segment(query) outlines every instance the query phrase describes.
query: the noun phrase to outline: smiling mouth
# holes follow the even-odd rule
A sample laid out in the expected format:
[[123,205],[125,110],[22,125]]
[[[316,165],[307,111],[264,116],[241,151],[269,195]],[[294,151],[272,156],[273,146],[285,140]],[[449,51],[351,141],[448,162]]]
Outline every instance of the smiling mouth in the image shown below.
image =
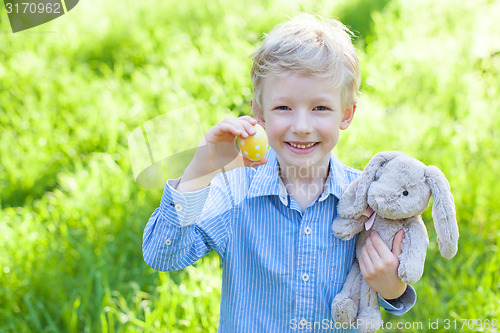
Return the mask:
[[320,143],[319,142],[301,143],[286,142],[286,143],[295,148],[304,149],[306,149],[316,145]]

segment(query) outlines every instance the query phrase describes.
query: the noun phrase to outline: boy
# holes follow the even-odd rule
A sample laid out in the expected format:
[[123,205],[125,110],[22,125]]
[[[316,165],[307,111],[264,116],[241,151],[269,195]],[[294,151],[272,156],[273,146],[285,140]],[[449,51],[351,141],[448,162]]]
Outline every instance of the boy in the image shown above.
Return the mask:
[[[360,83],[358,59],[347,28],[337,21],[318,19],[310,15],[303,14],[274,28],[254,55],[251,74],[254,91],[251,106],[254,117],[245,116],[235,119],[226,119],[207,132],[192,161],[180,179],[167,181],[159,209],[155,210],[144,231],[143,244],[144,259],[149,266],[161,271],[181,269],[193,263],[213,249],[221,258],[223,276],[219,327],[217,332],[284,332],[307,328],[317,331],[335,330],[330,308],[334,297],[341,289],[354,258],[355,239],[346,242],[335,238],[330,226],[335,217],[338,199],[360,172],[343,165],[331,151],[338,141],[339,129],[346,130],[350,124],[356,108],[355,99]],[[402,314],[414,305],[415,293],[397,278],[398,256],[403,235],[398,233],[391,252],[375,233],[367,242],[360,264],[364,278],[379,295],[379,303],[394,314]],[[252,162],[237,152],[234,142],[236,137],[246,138],[255,133],[254,123],[259,123],[265,128],[271,148],[262,161]],[[391,299],[392,305],[381,298]]]

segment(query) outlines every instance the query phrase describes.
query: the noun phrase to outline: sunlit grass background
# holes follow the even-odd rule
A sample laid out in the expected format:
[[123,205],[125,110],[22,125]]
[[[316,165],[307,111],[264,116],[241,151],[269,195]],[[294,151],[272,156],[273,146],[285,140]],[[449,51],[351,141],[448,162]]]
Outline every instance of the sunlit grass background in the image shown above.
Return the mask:
[[[218,324],[221,276],[219,261],[213,252],[195,265],[178,272],[159,273],[147,267],[141,254],[142,231],[151,213],[160,204],[161,190],[143,190],[134,183],[126,139],[132,130],[151,118],[195,103],[205,131],[225,117],[249,114],[251,52],[260,44],[262,35],[275,25],[302,11],[340,19],[357,32],[363,76],[362,92],[354,122],[334,150],[344,163],[361,169],[375,152],[397,149],[440,168],[447,175],[454,195],[461,234],[458,255],[449,261],[438,255],[430,208],[423,214],[431,239],[423,280],[414,285],[419,298],[414,308],[402,318],[384,313],[384,319],[394,322],[423,322],[440,319],[441,332],[444,320],[474,319],[491,320],[500,318],[500,213],[498,204],[500,171],[500,1],[420,0],[344,1],[268,0],[244,1],[228,0],[150,1],[84,0],[68,14],[52,22],[24,32],[11,34],[4,7],[0,8],[0,332],[215,332]],[[477,323],[468,323],[462,331],[476,331]]]

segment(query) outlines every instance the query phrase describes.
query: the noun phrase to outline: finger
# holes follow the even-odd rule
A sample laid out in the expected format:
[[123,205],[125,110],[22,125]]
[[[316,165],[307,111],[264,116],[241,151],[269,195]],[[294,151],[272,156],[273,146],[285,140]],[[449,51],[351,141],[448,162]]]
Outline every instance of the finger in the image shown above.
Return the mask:
[[359,259],[358,257],[358,259],[359,267],[363,276],[365,276],[366,272],[365,263],[361,252]]
[[372,243],[380,258],[384,258],[388,256],[392,255],[391,251],[376,231],[373,231],[370,236],[369,239],[371,239]]
[[240,118],[239,122],[245,130],[249,135],[253,135],[257,133],[256,130],[252,124],[244,120],[241,120]]
[[233,124],[229,122],[219,123],[219,135],[223,135],[229,133],[234,136],[241,136],[243,135],[248,136],[248,134],[243,129],[241,126],[236,126]]
[[396,234],[393,240],[392,253],[398,258],[402,251],[401,246],[403,239],[404,235],[404,231],[405,230],[401,229]]
[[369,236],[365,242],[364,247],[367,253],[374,268],[383,266],[382,265],[382,261],[381,257],[376,249],[372,240]]
[[241,119],[246,121],[253,125],[257,123],[257,120],[253,118],[250,116],[244,115],[246,116],[242,116],[237,119]]
[[370,273],[371,272],[373,272],[374,268],[370,258],[365,248],[363,248],[360,255],[359,262],[361,272],[364,278],[366,279]]
[[239,120],[235,119],[227,118],[223,121],[223,124],[229,124],[227,125],[234,127],[236,130],[240,133],[235,135],[242,137],[240,138],[247,138],[249,135],[246,130],[243,123],[249,124],[247,122],[243,122]]
[[261,160],[257,161],[253,161],[248,159],[246,156],[242,155],[243,157],[243,162],[246,167],[256,167],[267,163],[268,161],[267,157],[263,157]]
[[377,252],[380,257],[380,262],[376,263],[379,271],[383,271],[392,270],[396,267],[397,268],[399,261],[397,256],[393,254],[389,248],[381,238],[379,234],[373,231],[369,238],[372,242]]
[[267,157],[265,155],[261,160],[257,161],[254,162],[255,165],[253,166],[257,166],[266,164],[268,161]]

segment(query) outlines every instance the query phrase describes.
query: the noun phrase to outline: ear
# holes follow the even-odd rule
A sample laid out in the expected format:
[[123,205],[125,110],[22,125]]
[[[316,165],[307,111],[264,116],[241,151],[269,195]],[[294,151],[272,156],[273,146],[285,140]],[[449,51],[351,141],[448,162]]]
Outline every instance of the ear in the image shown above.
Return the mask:
[[265,128],[265,121],[263,111],[259,105],[257,104],[259,103],[254,103],[253,96],[250,101],[250,104],[252,112],[252,117],[255,118],[262,127]]
[[367,196],[368,190],[372,182],[374,181],[376,172],[382,165],[398,156],[403,155],[401,152],[393,151],[379,152],[369,161],[361,175],[352,183],[349,186],[339,201],[338,210],[339,215],[345,218],[359,218],[367,207]]
[[441,254],[444,257],[450,259],[455,255],[458,249],[458,243],[459,233],[456,216],[454,201],[450,188],[449,183],[440,169],[434,166],[428,166],[425,171],[426,179],[432,193],[433,201],[432,213],[434,224],[437,234],[437,240]]
[[354,105],[346,109],[345,111],[342,119],[339,126],[341,130],[346,130],[352,121],[356,108],[356,104],[352,104]]

